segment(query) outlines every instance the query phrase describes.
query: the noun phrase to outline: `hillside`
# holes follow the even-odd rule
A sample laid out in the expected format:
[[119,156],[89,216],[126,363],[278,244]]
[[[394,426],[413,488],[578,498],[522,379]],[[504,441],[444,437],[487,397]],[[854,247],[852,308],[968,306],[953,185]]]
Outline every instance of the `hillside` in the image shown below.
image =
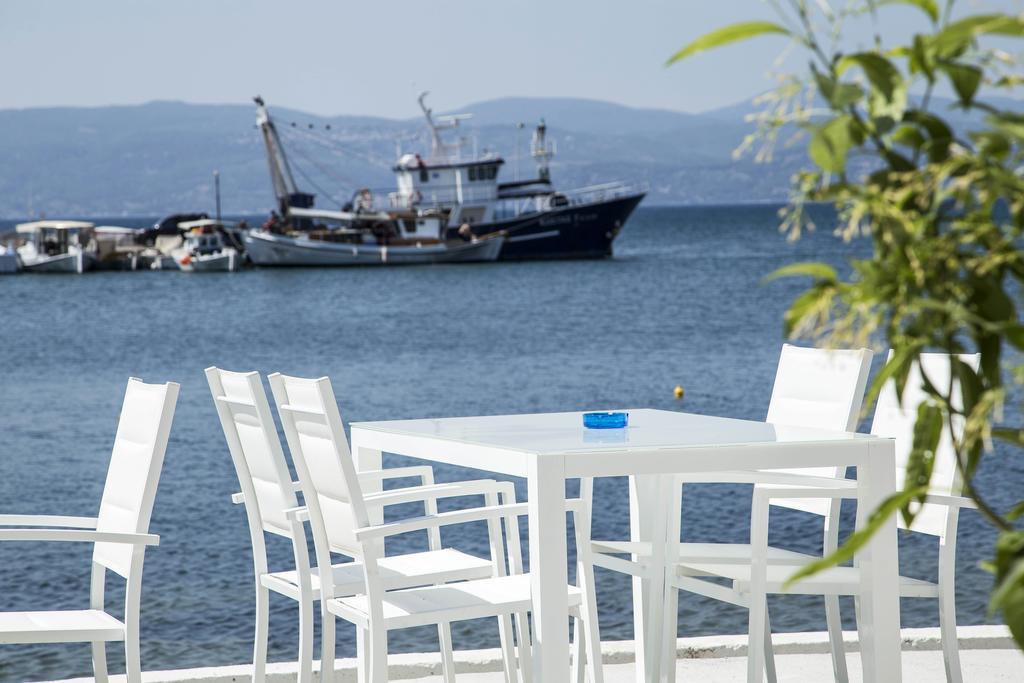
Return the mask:
[[[254,124],[254,107],[248,104],[202,105],[174,102],[153,102],[137,106],[0,110],[0,217],[118,215],[155,215],[184,210],[213,210],[212,170],[221,172],[223,206],[226,213],[263,213],[273,205],[262,143]],[[785,198],[789,178],[804,158],[799,148],[785,153],[768,166],[732,158],[732,152],[751,127],[743,120],[751,105],[742,104],[698,115],[661,110],[637,109],[600,101],[563,98],[506,98],[472,104],[459,110],[475,113],[464,129],[483,147],[502,153],[507,162],[504,178],[513,179],[518,137],[521,176],[533,173],[527,150],[533,126],[542,115],[559,150],[551,169],[555,183],[564,188],[618,179],[647,182],[652,189],[647,203],[706,203],[779,200]],[[399,144],[403,151],[423,151],[428,143],[422,121],[353,116],[323,117],[272,106],[300,185],[317,193],[322,207],[345,200],[357,187],[392,188],[391,168]]]

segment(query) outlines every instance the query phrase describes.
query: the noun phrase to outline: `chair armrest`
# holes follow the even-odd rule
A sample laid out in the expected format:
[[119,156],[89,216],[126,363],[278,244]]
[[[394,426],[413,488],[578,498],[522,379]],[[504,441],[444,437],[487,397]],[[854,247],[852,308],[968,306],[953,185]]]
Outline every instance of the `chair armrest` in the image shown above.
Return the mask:
[[418,466],[412,466],[360,471],[357,474],[361,483],[378,483],[389,479],[406,478],[419,478],[422,485],[428,482],[433,483],[433,470],[431,466],[427,465],[420,465]]
[[97,519],[90,517],[42,515],[25,515],[3,514],[0,518],[0,526],[45,527],[63,527],[83,529],[96,529]]
[[301,506],[293,508],[289,508],[284,511],[287,518],[293,522],[304,523],[309,521],[309,514],[308,509],[304,506]]
[[412,518],[395,522],[360,528],[355,531],[356,540],[363,541],[382,538],[438,527],[505,517],[512,515],[524,515],[528,513],[528,505],[524,503],[509,505],[484,506]]
[[44,529],[36,528],[22,529],[0,529],[0,541],[44,541],[99,542],[120,543],[134,545],[159,545],[159,536],[154,534],[142,534],[126,532],[118,532],[98,531],[90,529]]
[[[233,504],[241,504],[245,502],[245,497],[243,492],[237,492],[231,495],[231,500]],[[290,486],[293,491],[297,491],[301,492],[301,483],[297,481],[290,482]]]
[[856,499],[858,495],[857,486],[807,487],[796,487],[772,486],[755,488],[754,496],[769,500],[776,498],[797,498]]
[[502,486],[496,480],[483,479],[400,488],[388,490],[383,492],[366,494],[364,498],[366,505],[372,505],[385,506],[418,501],[505,492],[506,486]]
[[977,504],[970,498],[945,494],[927,494],[924,503],[931,504],[943,505],[951,507],[957,507],[977,509]]
[[[361,528],[355,531],[356,540],[362,541],[391,536],[438,527],[512,516],[527,516],[529,507],[527,503],[478,507],[413,518],[385,524]],[[575,515],[583,512],[585,503],[582,499],[574,498],[566,501],[565,510]]]

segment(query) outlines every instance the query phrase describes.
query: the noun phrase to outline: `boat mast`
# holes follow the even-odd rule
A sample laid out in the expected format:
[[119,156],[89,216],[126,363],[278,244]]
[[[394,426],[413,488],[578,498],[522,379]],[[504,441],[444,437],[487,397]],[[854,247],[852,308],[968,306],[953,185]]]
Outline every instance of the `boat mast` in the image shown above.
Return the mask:
[[549,163],[555,152],[552,144],[546,142],[546,124],[543,118],[542,118],[534,133],[531,146],[531,155],[537,160],[538,174],[539,181],[550,182],[550,176]]
[[275,126],[266,108],[264,101],[259,95],[253,98],[257,106],[257,124],[260,129],[266,148],[271,178],[275,194],[280,207],[284,210],[289,206],[291,196],[298,192],[289,164]]
[[425,99],[430,91],[423,91],[418,98],[418,103],[424,115],[431,133],[432,139],[432,147],[431,156],[435,158],[440,159],[444,157],[444,145],[441,138],[438,126],[434,121],[432,115],[432,110],[426,106]]

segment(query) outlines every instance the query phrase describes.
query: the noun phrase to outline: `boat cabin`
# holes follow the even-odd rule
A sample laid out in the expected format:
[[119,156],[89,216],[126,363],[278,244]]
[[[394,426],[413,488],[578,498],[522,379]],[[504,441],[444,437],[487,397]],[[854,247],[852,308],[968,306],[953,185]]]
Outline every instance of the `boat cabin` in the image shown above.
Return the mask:
[[41,220],[16,225],[16,232],[34,245],[37,253],[51,256],[68,253],[70,247],[86,248],[93,239],[93,232],[94,224],[90,222],[63,220]]
[[184,246],[192,253],[201,255],[219,252],[226,247],[222,231],[224,227],[222,223],[212,219],[200,219],[190,221],[180,222],[177,227],[184,232]]

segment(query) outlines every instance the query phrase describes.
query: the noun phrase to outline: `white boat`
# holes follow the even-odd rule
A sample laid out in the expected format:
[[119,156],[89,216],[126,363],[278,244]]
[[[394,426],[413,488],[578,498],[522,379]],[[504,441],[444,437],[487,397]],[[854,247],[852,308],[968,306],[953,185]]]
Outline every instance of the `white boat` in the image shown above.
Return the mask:
[[225,223],[210,219],[181,222],[178,227],[185,231],[183,246],[173,252],[176,264],[183,272],[236,272],[241,266],[244,258],[239,250],[225,243]]
[[427,264],[496,261],[508,234],[500,229],[482,237],[476,236],[467,224],[454,233],[448,230],[449,216],[447,212],[406,205],[375,211],[370,190],[362,190],[351,208],[347,207],[340,211],[313,209],[313,196],[298,191],[276,129],[262,100],[257,98],[259,127],[264,137],[276,197],[283,212],[283,222],[273,218],[260,230],[250,230],[245,235],[245,248],[250,261],[259,266],[346,266]]
[[[442,225],[440,217],[411,216],[408,220],[395,221],[389,213],[381,216],[309,209],[292,209],[289,215],[310,221],[317,227],[311,230],[282,233],[269,230],[251,230],[245,236],[247,254],[254,264],[264,266],[332,266],[399,265],[445,263],[483,262],[497,260],[504,242],[504,234],[495,234],[482,238],[454,241],[440,240]],[[382,232],[380,227],[396,225],[403,226],[396,234]],[[327,228],[329,222],[336,222],[347,227]]]
[[93,232],[96,244],[97,269],[104,270],[137,270],[139,265],[141,253],[145,251],[145,247],[140,244],[142,229],[118,226],[102,225],[94,227]]
[[93,269],[97,263],[96,248],[93,232],[94,225],[90,222],[58,220],[43,220],[16,225],[17,234],[24,236],[27,242],[17,249],[23,269],[29,272],[54,273],[83,273]]

